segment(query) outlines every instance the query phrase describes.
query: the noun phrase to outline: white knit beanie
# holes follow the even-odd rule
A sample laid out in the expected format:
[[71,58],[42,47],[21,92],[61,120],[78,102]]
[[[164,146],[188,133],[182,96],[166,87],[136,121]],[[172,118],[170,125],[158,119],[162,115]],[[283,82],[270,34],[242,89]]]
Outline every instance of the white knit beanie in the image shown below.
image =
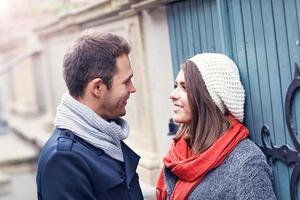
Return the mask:
[[207,89],[210,95],[214,102],[223,114],[228,110],[233,116],[241,122],[243,123],[244,115],[245,92],[241,83],[238,69],[235,63],[228,57],[222,54],[212,53],[204,53],[202,54],[198,54],[189,59],[191,61],[196,64],[200,72],[205,83]]

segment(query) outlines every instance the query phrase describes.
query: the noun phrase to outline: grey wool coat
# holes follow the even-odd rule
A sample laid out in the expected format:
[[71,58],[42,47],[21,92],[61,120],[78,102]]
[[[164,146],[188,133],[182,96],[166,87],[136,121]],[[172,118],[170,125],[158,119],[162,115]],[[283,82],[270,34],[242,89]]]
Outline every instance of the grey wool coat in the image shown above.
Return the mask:
[[[272,200],[276,199],[273,189],[272,182],[272,171],[266,160],[265,155],[260,150],[257,145],[253,143],[250,139],[245,139],[239,143],[237,147],[231,152],[222,165],[215,169],[210,171],[200,183],[194,189],[188,196],[188,200],[198,200],[202,199],[209,200],[262,200]],[[167,199],[170,199],[171,194],[178,179],[169,169],[165,168],[164,171],[164,177],[167,189]]]

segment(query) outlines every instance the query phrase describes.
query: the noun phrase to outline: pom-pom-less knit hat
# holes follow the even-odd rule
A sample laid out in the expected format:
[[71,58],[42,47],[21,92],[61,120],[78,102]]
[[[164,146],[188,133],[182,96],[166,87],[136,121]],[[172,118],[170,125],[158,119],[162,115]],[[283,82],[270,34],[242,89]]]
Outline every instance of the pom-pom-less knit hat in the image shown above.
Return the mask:
[[205,83],[207,89],[210,95],[214,102],[224,115],[227,110],[236,118],[243,123],[244,115],[245,91],[241,83],[238,69],[235,63],[228,57],[222,54],[212,53],[204,53],[202,54],[198,54],[189,59],[191,61],[197,66],[200,72]]

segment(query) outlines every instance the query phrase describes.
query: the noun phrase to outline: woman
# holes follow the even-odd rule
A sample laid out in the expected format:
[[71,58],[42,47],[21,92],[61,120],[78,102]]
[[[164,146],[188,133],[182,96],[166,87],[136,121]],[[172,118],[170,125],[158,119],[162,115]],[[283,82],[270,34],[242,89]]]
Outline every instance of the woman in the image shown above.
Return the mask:
[[238,69],[234,62],[225,55],[212,53],[203,53],[193,57],[183,63],[176,79],[175,90],[169,95],[174,105],[174,121],[181,125],[174,139],[174,143],[168,153],[163,160],[164,167],[160,175],[157,185],[157,199],[160,200],[168,199],[173,200],[196,199],[220,199],[224,200],[231,199],[276,199],[272,186],[271,179],[272,173],[264,155],[256,145],[251,140],[247,139],[249,133],[247,128],[243,126],[245,94],[244,89],[240,81]]

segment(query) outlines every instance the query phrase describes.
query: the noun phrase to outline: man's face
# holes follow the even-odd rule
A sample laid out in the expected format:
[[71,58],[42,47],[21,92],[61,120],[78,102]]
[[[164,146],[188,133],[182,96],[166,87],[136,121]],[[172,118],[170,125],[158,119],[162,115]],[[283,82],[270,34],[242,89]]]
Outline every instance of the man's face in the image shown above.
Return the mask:
[[108,119],[114,119],[121,116],[124,116],[126,113],[125,107],[129,98],[130,94],[135,92],[136,90],[132,82],[133,72],[131,68],[129,59],[128,55],[124,54],[116,58],[117,71],[114,77],[113,75],[111,88],[109,90],[105,86],[101,99],[100,108],[103,118]]

